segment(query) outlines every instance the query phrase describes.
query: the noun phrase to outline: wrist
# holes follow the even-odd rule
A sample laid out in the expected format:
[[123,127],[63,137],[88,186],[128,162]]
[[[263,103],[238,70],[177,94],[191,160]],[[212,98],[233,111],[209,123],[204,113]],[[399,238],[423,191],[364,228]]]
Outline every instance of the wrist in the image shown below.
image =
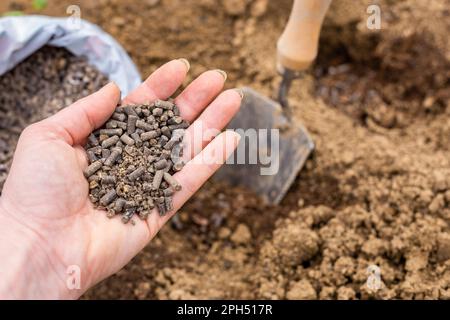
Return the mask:
[[45,239],[30,227],[23,224],[13,215],[5,209],[1,197],[0,200],[0,272],[1,276],[0,283],[0,299],[60,299],[77,298],[76,294],[67,288],[65,279],[66,275],[64,265],[55,258]]

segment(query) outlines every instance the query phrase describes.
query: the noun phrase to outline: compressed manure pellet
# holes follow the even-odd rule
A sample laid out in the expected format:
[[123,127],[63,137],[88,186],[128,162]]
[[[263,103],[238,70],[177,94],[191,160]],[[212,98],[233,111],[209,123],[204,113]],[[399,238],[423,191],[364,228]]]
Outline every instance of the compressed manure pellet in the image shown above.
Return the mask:
[[159,99],[154,102],[155,107],[159,107],[166,110],[172,110],[174,105],[174,103],[170,101],[159,100]]
[[128,116],[127,129],[127,133],[130,135],[134,133],[136,129],[136,123],[139,118],[139,117],[134,115],[130,115]]
[[154,168],[157,170],[160,170],[166,168],[168,164],[167,160],[166,159],[162,159],[158,161],[154,164]]
[[91,163],[92,163],[98,160],[98,159],[94,152],[90,150],[88,150],[87,153],[88,159],[90,164]]
[[91,165],[84,171],[87,179],[94,175],[98,178],[90,180],[90,198],[98,208],[106,208],[108,217],[120,215],[123,223],[133,222],[134,215],[145,220],[155,207],[161,216],[173,210],[172,196],[182,187],[172,175],[185,164],[181,159],[182,151],[182,142],[186,129],[190,125],[180,117],[175,104],[171,101],[158,100],[154,104],[130,105],[117,107],[116,111],[103,127],[95,131],[89,139],[86,148]]
[[125,133],[126,134],[123,134],[120,138],[121,141],[130,146],[134,144],[135,142],[129,135]]
[[151,130],[153,131],[150,131],[142,133],[140,137],[142,141],[146,141],[157,137],[158,136],[158,132],[155,130]]
[[106,206],[108,205],[115,199],[117,195],[115,190],[113,189],[109,191],[100,199],[100,203],[102,206]]
[[163,194],[165,197],[169,197],[173,195],[175,192],[175,191],[172,187],[168,187],[170,188],[167,188],[163,190]]
[[117,129],[102,129],[100,130],[100,134],[109,136],[113,136],[118,135],[118,136],[122,135],[123,130],[119,128],[115,128]]
[[103,176],[101,179],[101,183],[104,184],[115,184],[116,182],[116,177],[114,176]]
[[138,146],[142,145],[142,141],[143,142],[140,137],[140,135],[136,132],[135,132],[131,134],[131,138],[134,140],[136,145]]
[[119,140],[119,136],[113,136],[103,141],[101,146],[105,149],[106,148],[108,148],[116,144]]
[[164,172],[163,175],[164,180],[173,188],[177,191],[181,190],[181,186],[175,178],[168,173],[166,172]]
[[98,171],[102,166],[102,162],[101,161],[97,161],[91,164],[85,169],[84,174],[87,179],[89,177]]
[[123,109],[125,113],[129,116],[136,116],[138,115],[136,111],[135,112],[135,107],[133,106],[124,106]]
[[120,156],[121,154],[121,150],[117,148],[115,148],[106,159],[104,163],[105,166],[112,166],[117,160]]
[[122,121],[126,120],[126,115],[122,113],[115,112],[114,114],[113,112],[112,119],[120,121]]
[[150,123],[143,120],[137,120],[135,124],[136,127],[145,131],[149,131],[153,130],[154,126]]
[[171,211],[173,208],[173,206],[172,197],[167,197],[163,198],[165,199],[165,208],[167,212]]
[[115,120],[111,120],[109,121],[105,124],[105,128],[108,129],[114,129],[118,127],[117,121]]
[[88,142],[91,146],[95,147],[93,146],[99,146],[99,142],[97,138],[94,134],[90,134],[88,137]]
[[153,186],[152,186],[154,190],[160,189],[158,188],[160,187],[163,177],[164,172],[163,170],[160,170],[156,171],[153,181]]
[[125,206],[126,202],[126,200],[122,198],[118,198],[120,199],[117,199],[115,203],[114,210],[117,213],[122,212]]
[[134,181],[143,175],[145,171],[145,167],[139,167],[128,175],[128,178],[132,181]]

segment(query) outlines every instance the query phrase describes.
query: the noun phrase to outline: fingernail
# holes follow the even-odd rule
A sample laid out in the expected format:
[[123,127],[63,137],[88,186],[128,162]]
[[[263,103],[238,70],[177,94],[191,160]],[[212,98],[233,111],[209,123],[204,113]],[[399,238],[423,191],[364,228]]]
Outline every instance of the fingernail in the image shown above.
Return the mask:
[[227,78],[227,73],[224,71],[220,69],[216,69],[213,71],[215,71],[222,75],[224,79],[224,82]]
[[184,63],[187,69],[188,72],[190,69],[190,64],[188,60],[184,58],[182,58],[178,59],[178,60]]
[[234,90],[240,95],[241,99],[241,101],[244,97],[244,93],[242,89],[240,88],[235,88]]

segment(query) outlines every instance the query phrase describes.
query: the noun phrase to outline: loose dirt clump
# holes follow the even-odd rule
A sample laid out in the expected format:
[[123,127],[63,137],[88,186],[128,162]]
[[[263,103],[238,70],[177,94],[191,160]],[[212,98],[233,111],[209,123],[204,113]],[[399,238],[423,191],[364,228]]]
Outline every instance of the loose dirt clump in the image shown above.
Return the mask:
[[32,55],[9,72],[0,77],[0,193],[7,176],[15,149],[20,134],[24,128],[30,124],[41,120],[55,113],[64,107],[87,95],[94,92],[107,83],[107,78],[100,73],[83,58],[73,56],[67,50],[51,47],[44,47]]
[[83,173],[90,183],[90,199],[97,208],[107,209],[109,218],[121,213],[123,223],[128,223],[136,213],[142,220],[146,220],[152,209],[157,208],[161,217],[173,209],[172,197],[175,192],[181,190],[181,186],[172,175],[182,169],[185,163],[182,157],[183,146],[182,142],[188,123],[182,119],[178,107],[171,101],[158,100],[150,104],[119,106],[108,121],[100,128],[91,134],[85,147],[88,155],[89,164]]

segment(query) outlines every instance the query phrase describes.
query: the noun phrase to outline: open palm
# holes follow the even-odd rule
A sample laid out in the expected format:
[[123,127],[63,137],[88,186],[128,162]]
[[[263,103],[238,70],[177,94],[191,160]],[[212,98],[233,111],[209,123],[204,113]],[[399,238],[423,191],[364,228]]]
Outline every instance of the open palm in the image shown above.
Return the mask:
[[[44,254],[38,256],[45,260],[37,263],[50,266],[48,272],[53,274],[52,280],[41,285],[34,283],[33,288],[41,288],[30,293],[26,296],[58,298],[78,297],[91,286],[120,269],[145,246],[164,224],[220,166],[238,143],[238,135],[226,131],[210,141],[201,136],[185,140],[187,160],[193,159],[175,176],[184,188],[174,196],[174,211],[163,217],[155,213],[151,214],[146,222],[137,221],[136,225],[123,225],[119,219],[108,220],[104,212],[94,209],[88,197],[88,184],[82,172],[87,165],[86,155],[82,146],[91,132],[103,124],[112,114],[120,99],[119,89],[113,84],[109,84],[96,93],[77,102],[49,118],[28,127],[21,135],[9,176],[5,184],[0,202],[3,215],[34,236]],[[175,100],[184,119],[190,122],[201,122],[203,130],[221,130],[239,109],[241,98],[237,90],[222,91],[225,78],[219,71],[207,71],[194,80]],[[182,83],[189,68],[183,60],[174,60],[159,68],[138,88],[123,100],[123,104],[137,104],[170,97]],[[66,285],[67,269],[75,265],[81,272],[81,289],[73,290]],[[195,143],[201,147],[198,151],[190,147]],[[214,160],[205,162],[205,158]]]

